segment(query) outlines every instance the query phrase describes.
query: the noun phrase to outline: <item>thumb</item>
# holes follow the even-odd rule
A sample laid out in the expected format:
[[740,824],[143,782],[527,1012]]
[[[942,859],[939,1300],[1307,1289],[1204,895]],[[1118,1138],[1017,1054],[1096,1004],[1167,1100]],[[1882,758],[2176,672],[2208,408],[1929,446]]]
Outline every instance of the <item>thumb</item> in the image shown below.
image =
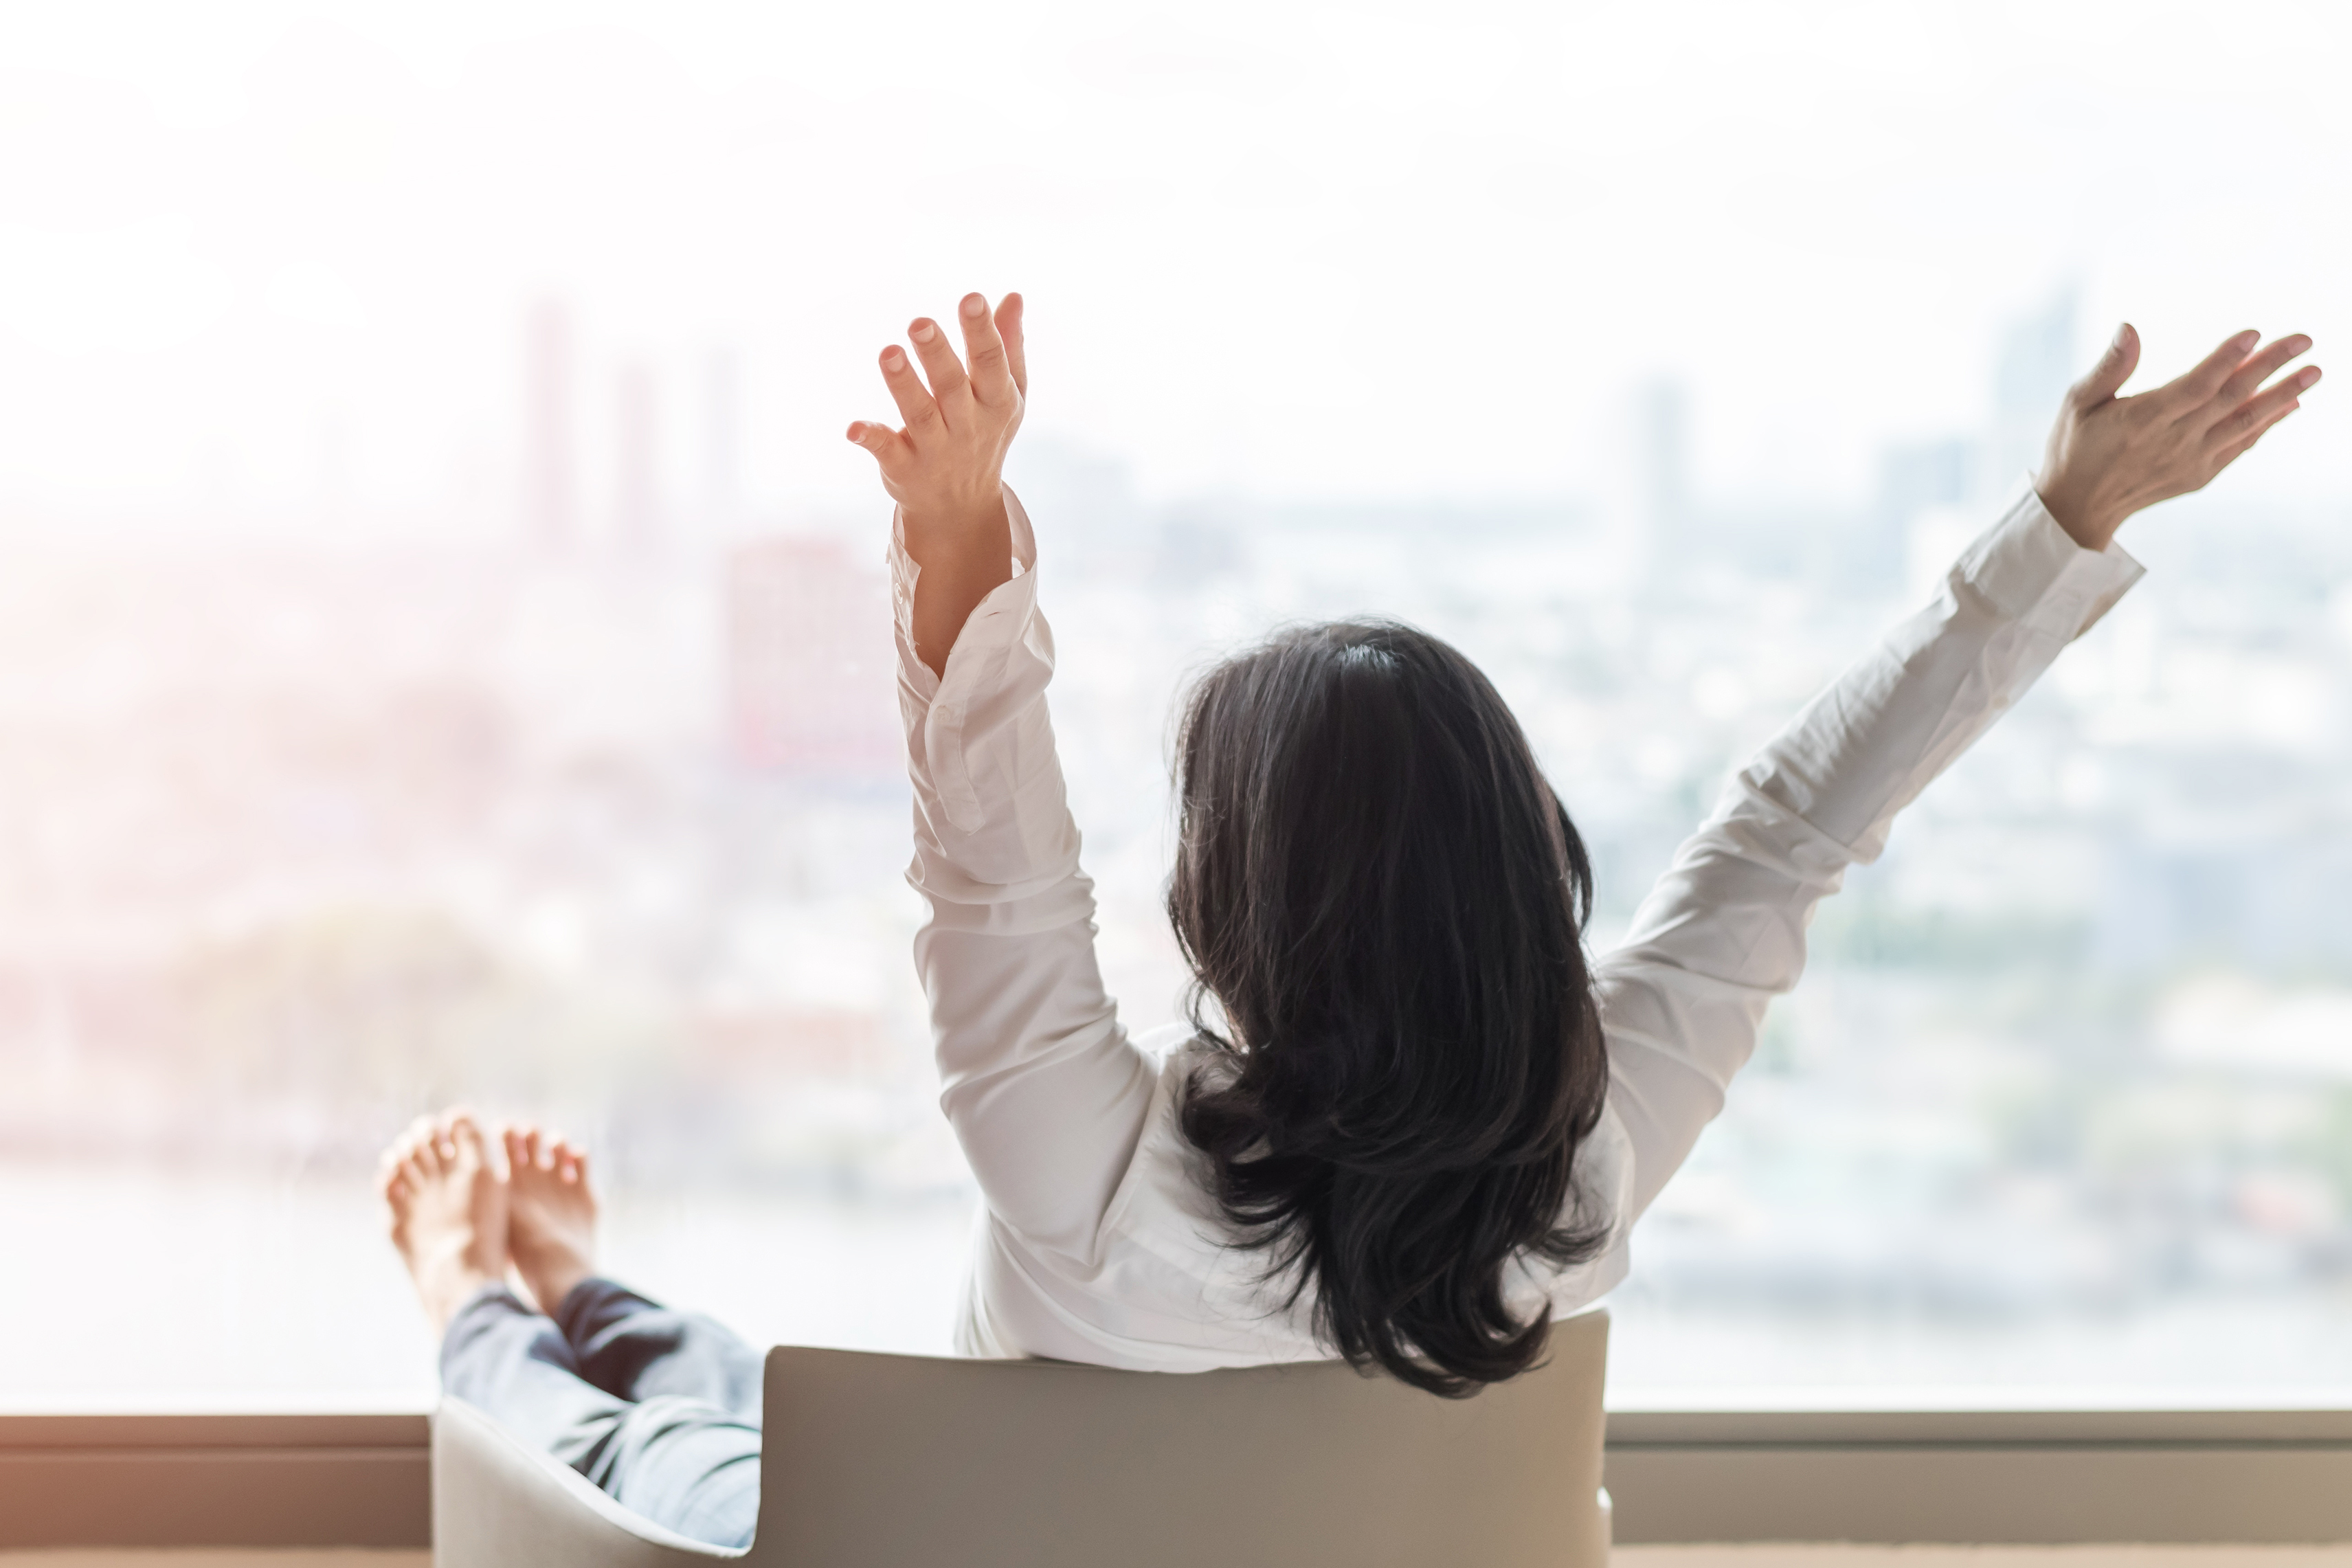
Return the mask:
[[2093,369],[2070,390],[2070,398],[2078,408],[2092,408],[2113,398],[2136,369],[2141,346],[2136,330],[2127,322],[2123,324]]
[[887,426],[863,421],[851,423],[845,433],[847,439],[873,455],[887,472],[894,468],[904,448],[905,442],[901,433]]

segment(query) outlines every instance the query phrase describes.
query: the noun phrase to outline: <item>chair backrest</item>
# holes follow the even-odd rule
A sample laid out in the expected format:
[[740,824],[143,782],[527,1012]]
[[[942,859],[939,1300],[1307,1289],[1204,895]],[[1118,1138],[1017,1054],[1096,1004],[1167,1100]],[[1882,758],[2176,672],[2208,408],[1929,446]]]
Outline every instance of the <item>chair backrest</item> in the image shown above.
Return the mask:
[[435,1423],[435,1542],[438,1568],[710,1568],[715,1558],[759,1568],[1603,1568],[1610,1528],[1601,1484],[1607,1317],[1598,1310],[1553,1324],[1546,1365],[1465,1401],[1447,1401],[1338,1363],[1310,1363],[1177,1375],[1050,1363],[896,1356],[785,1347],[766,1360],[760,1521],[755,1543],[742,1554],[699,1545],[636,1518],[554,1460],[525,1451],[482,1413],[448,1400]]
[[1601,1486],[1606,1316],[1597,1311],[1554,1323],[1543,1368],[1455,1402],[1332,1362],[1170,1375],[1054,1363],[938,1359],[780,1347],[767,1360],[760,1526],[746,1562],[778,1568],[1306,1568],[1602,1567],[1610,1543]]

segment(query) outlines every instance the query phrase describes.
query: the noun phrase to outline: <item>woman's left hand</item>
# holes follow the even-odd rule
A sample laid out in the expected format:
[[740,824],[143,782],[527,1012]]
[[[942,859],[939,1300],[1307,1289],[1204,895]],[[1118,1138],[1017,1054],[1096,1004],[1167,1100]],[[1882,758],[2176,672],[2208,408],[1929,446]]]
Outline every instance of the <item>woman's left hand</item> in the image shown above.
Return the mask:
[[2293,334],[2257,350],[2259,333],[2246,331],[2226,341],[2199,366],[2168,384],[2126,398],[2116,395],[2137,364],[2140,344],[2135,329],[2126,323],[2091,373],[2071,388],[2050,437],[2044,464],[2033,481],[2046,509],[2080,547],[2103,551],[2128,515],[2158,501],[2200,489],[2299,405],[2299,396],[2320,380],[2320,369],[2309,365],[2266,389],[2263,381],[2313,346],[2310,338]]

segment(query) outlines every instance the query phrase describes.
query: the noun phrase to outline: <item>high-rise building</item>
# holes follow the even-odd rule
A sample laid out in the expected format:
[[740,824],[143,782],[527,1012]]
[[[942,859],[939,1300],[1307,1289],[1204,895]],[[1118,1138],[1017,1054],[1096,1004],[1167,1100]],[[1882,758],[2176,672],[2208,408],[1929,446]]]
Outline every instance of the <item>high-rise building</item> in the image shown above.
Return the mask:
[[534,547],[550,551],[566,548],[573,540],[575,506],[572,393],[572,350],[570,322],[562,305],[545,300],[532,310],[526,327],[524,349],[523,511],[526,537]]
[[1632,539],[1640,570],[1653,581],[1672,580],[1685,564],[1685,556],[1692,542],[1688,398],[1684,385],[1674,379],[1658,379],[1635,386],[1626,407],[1622,500],[1625,517],[1634,530]]
[[704,365],[702,415],[702,468],[699,502],[702,531],[712,539],[726,539],[734,530],[740,510],[739,437],[740,412],[740,377],[735,353],[724,348],[711,352]]
[[1649,383],[1636,390],[1633,411],[1637,496],[1643,524],[1654,540],[1669,545],[1687,520],[1689,453],[1687,400],[1683,385],[1672,380]]
[[1854,543],[1849,574],[1857,582],[1874,587],[1901,587],[1909,594],[1923,593],[1948,563],[1951,517],[1969,518],[1986,473],[1983,442],[1956,437],[1887,447],[1879,455],[1876,490],[1868,531]]
[[2040,310],[2011,322],[2004,332],[1995,371],[1993,426],[1990,455],[1993,471],[1987,476],[1987,489],[1994,496],[2007,494],[2024,474],[2039,467],[2049,429],[2069,384],[2085,367],[2075,364],[2075,302],[2073,289],[2063,289]]
[[652,369],[642,361],[632,362],[621,371],[616,388],[614,441],[614,515],[619,543],[631,552],[649,551],[659,542],[661,517],[657,395]]
[[835,538],[775,536],[740,544],[726,555],[726,662],[730,735],[737,760],[756,770],[783,776],[850,783],[888,780],[903,767],[903,743],[895,689],[895,662],[887,580],[878,567],[859,563],[847,542]]

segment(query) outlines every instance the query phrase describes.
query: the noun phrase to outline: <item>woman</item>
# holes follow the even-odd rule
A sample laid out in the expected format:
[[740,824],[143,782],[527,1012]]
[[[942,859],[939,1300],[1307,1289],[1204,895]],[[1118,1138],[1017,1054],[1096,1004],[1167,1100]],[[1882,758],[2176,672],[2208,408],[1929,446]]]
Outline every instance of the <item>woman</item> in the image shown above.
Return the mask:
[[[915,953],[930,1000],[945,1107],[984,1194],[958,1331],[959,1350],[1178,1372],[1339,1355],[1443,1394],[1465,1394],[1535,1363],[1549,1321],[1583,1309],[1625,1277],[1627,1234],[1720,1107],[1771,997],[1796,983],[1812,907],[1882,847],[1892,820],[2140,575],[2112,537],[2140,507],[2200,488],[2295,407],[2316,369],[2263,384],[2311,344],[2241,333],[2169,385],[2122,399],[2139,346],[2127,325],[2064,403],[2036,482],[1954,565],[1936,603],[1890,632],[1745,767],[1640,909],[1625,944],[1588,968],[1580,940],[1591,890],[1583,847],[1494,688],[1453,648],[1404,626],[1353,622],[1290,631],[1214,668],[1192,693],[1178,745],[1181,828],[1169,913],[1198,980],[1191,1021],[1139,1039],[1127,1034],[1097,977],[1091,910],[1044,698],[1054,665],[1029,522],[1000,480],[1026,395],[1020,299],[970,296],[958,314],[969,368],[928,319],[880,361],[905,426],[851,425],[898,506],[891,554],[917,829],[911,879],[931,907]],[[484,1138],[462,1115],[415,1130],[386,1180],[395,1215],[446,1216],[401,1232],[428,1303],[446,1321],[444,1383],[570,1459],[639,1511],[715,1540],[748,1540],[755,1489],[757,1356],[713,1325],[667,1313],[591,1275],[586,1180],[576,1152],[509,1131],[503,1185]],[[497,1281],[509,1255],[556,1321],[537,1316]]]

